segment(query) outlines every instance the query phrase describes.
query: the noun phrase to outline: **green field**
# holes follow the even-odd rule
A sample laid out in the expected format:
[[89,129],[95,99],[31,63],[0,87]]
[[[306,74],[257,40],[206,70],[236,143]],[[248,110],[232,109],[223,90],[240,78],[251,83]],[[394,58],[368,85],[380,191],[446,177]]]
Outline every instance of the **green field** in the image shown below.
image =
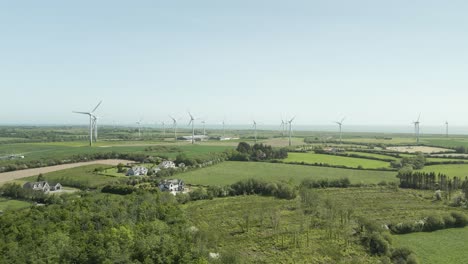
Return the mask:
[[[119,177],[114,177],[94,172],[94,169],[99,168],[109,168],[112,166],[106,165],[88,165],[90,166],[85,166],[63,170],[44,174],[45,180],[55,183],[60,183],[65,186],[76,187],[81,186],[89,188],[96,188],[108,184],[113,183],[118,181]],[[38,176],[33,176],[22,179],[28,181],[36,181]]]
[[388,171],[390,172],[343,169],[323,167],[274,163],[252,162],[224,162],[219,164],[202,169],[195,170],[177,175],[177,177],[183,179],[186,183],[206,185],[217,185],[222,186],[234,183],[238,181],[250,178],[263,179],[261,180],[280,182],[278,181],[292,182],[298,185],[304,178],[327,179],[336,179],[348,177],[353,184],[363,183],[368,184],[375,184],[383,181],[390,182],[397,182],[396,172]]
[[450,177],[460,177],[465,178],[463,177],[468,176],[468,164],[446,164],[444,165],[436,165],[426,166],[422,169],[419,171],[426,172],[430,172],[441,173],[446,175]]
[[349,154],[360,155],[360,156],[371,157],[381,159],[397,160],[400,159],[392,156],[379,154],[378,154],[363,152],[356,152],[350,151],[345,153]]
[[427,264],[438,264],[442,263],[459,264],[467,263],[468,255],[468,245],[467,241],[468,233],[468,227],[463,228],[455,228],[436,231],[428,233],[424,232],[401,235],[396,235],[392,236],[394,243],[412,249],[416,254],[422,263]]
[[319,163],[333,165],[338,165],[356,168],[360,166],[364,168],[369,168],[373,169],[382,168],[389,168],[390,166],[388,162],[376,160],[365,159],[339,156],[323,154],[307,153],[288,153],[288,157],[282,161],[287,162],[303,162],[309,164]]
[[16,200],[4,198],[0,197],[0,211],[13,210],[30,207],[31,203],[23,201]]
[[[235,252],[252,262],[265,263],[341,263],[380,263],[368,255],[357,240],[347,251],[338,240],[326,240],[323,227],[314,224],[308,225],[311,221],[310,216],[304,215],[299,200],[285,200],[253,195],[249,196],[241,196],[191,202],[184,206],[185,212],[194,226],[206,233],[206,236],[212,238],[214,252],[224,251]],[[375,187],[371,188],[315,189],[319,197],[317,202],[322,204],[326,201],[334,207],[351,210],[353,219],[358,219],[362,217],[379,224],[385,224],[419,220],[429,215],[440,214],[442,215],[452,211],[464,211],[460,209],[445,206],[442,202],[433,202],[431,191],[397,190]],[[298,234],[299,246],[295,247],[290,246],[293,239],[293,233]],[[241,226],[248,218],[251,227],[247,233]],[[278,228],[272,228],[272,219],[279,219]],[[325,213],[322,209],[318,209],[321,214]],[[333,258],[339,256],[339,261]],[[307,246],[307,239],[311,240]]]

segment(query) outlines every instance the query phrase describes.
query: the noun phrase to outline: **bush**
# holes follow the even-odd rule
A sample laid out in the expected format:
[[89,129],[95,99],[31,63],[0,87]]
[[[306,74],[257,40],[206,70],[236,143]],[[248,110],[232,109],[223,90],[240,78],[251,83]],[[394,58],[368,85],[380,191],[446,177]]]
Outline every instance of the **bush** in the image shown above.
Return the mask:
[[374,255],[384,256],[389,254],[390,246],[389,242],[379,234],[375,233],[370,236],[369,241],[369,245],[370,253]]
[[409,249],[405,247],[400,247],[402,248],[397,248],[392,251],[391,257],[390,257],[393,263],[402,264],[407,264],[412,263],[410,264],[415,264],[419,263],[419,262],[413,252]]
[[442,217],[438,216],[428,216],[426,220],[423,229],[423,231],[429,232],[442,229],[445,227],[444,219]]
[[464,226],[468,225],[468,217],[464,214],[457,212],[452,212],[451,215],[455,220],[454,225],[456,227],[466,227]]

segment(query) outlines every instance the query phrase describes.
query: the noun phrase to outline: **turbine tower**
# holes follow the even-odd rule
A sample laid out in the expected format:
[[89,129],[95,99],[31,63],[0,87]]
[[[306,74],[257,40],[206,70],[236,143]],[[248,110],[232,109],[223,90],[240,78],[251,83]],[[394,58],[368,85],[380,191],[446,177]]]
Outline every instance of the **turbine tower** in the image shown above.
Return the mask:
[[136,123],[138,126],[138,135],[140,139],[141,137],[141,126],[142,118],[139,118],[141,119],[137,122]]
[[93,120],[94,137],[94,141],[97,142],[98,136],[98,131],[97,122],[99,118],[99,117],[93,114],[92,116]]
[[286,122],[289,124],[289,146],[293,145],[292,144],[291,138],[292,132],[292,123],[295,118],[295,115],[293,118]]
[[416,142],[419,143],[420,131],[420,115],[421,115],[420,113],[416,121],[413,122],[415,131],[416,138]]
[[164,120],[161,124],[162,124],[163,130],[163,137],[165,137],[166,131],[165,124]]
[[[73,111],[73,113],[82,114],[88,115],[89,117],[89,142],[90,146],[92,146],[93,140],[93,135],[94,117],[94,113],[98,108],[101,105],[102,101],[102,99],[93,110],[89,112],[85,112]],[[96,139],[97,137],[97,131],[96,133]]]
[[255,143],[257,143],[257,124],[255,120],[253,120],[253,126],[252,126],[254,129],[254,133]]
[[205,127],[205,125],[206,123],[204,119],[201,123],[203,124],[203,135],[206,136]]
[[284,138],[285,133],[285,129],[287,124],[282,118],[281,121],[281,126],[280,124],[281,129],[281,133]]
[[343,122],[345,119],[345,117],[344,117],[340,120],[342,121],[336,121],[335,123],[339,125],[339,131],[340,141],[340,145],[342,142],[342,128]]
[[224,118],[222,122],[223,130],[223,138],[225,138],[225,122]]
[[175,141],[177,141],[177,121],[174,117],[170,116],[169,116],[173,121],[174,135]]
[[192,139],[191,141],[193,145],[194,143],[194,120],[195,120],[191,113],[189,111],[188,113],[190,117],[189,126],[192,125]]
[[448,121],[445,122],[446,128],[446,137],[448,138],[449,135],[447,134],[449,133],[448,130]]

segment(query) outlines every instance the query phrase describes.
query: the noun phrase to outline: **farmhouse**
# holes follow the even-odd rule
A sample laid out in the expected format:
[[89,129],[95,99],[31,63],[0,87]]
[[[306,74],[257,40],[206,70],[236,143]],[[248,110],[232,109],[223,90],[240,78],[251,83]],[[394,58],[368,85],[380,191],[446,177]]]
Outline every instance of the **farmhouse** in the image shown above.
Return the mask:
[[134,167],[128,170],[126,176],[143,176],[147,174],[148,173],[148,169],[146,167],[138,166],[136,167]]
[[161,169],[177,168],[176,167],[176,166],[174,162],[173,161],[169,161],[167,160],[162,162],[157,166]]
[[[195,140],[193,141],[205,141],[209,139],[209,137],[205,135],[194,135],[193,139]],[[192,141],[192,136],[183,136],[178,139],[189,141]]]
[[30,189],[36,191],[41,191],[45,193],[49,192],[50,191],[57,191],[62,190],[62,185],[59,183],[54,184],[50,184],[46,181],[42,181],[38,182],[28,182],[23,185],[23,188],[26,189]]
[[182,180],[178,179],[172,179],[170,180],[164,180],[161,182],[160,183],[159,187],[161,191],[180,192],[184,190],[184,183]]

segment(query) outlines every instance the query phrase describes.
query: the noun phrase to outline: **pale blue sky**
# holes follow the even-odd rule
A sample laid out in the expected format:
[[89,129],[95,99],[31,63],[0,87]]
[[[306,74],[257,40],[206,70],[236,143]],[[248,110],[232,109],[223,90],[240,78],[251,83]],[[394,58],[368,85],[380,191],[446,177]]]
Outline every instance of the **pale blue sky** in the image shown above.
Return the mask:
[[148,123],[164,120],[168,122],[168,114],[186,118],[188,110],[212,123],[219,123],[225,117],[229,123],[245,123],[254,118],[265,124],[276,124],[282,116],[297,115],[297,124],[329,124],[345,115],[350,125],[408,125],[422,111],[421,124],[440,125],[447,119],[453,125],[468,125],[468,21],[466,1],[380,1],[376,0],[362,1],[229,1],[102,1],[0,1],[0,86],[2,101],[0,105],[0,124],[23,123],[86,124],[86,117],[72,114],[72,110],[91,110],[100,100],[104,100],[99,113],[105,123],[131,123],[142,117]]

